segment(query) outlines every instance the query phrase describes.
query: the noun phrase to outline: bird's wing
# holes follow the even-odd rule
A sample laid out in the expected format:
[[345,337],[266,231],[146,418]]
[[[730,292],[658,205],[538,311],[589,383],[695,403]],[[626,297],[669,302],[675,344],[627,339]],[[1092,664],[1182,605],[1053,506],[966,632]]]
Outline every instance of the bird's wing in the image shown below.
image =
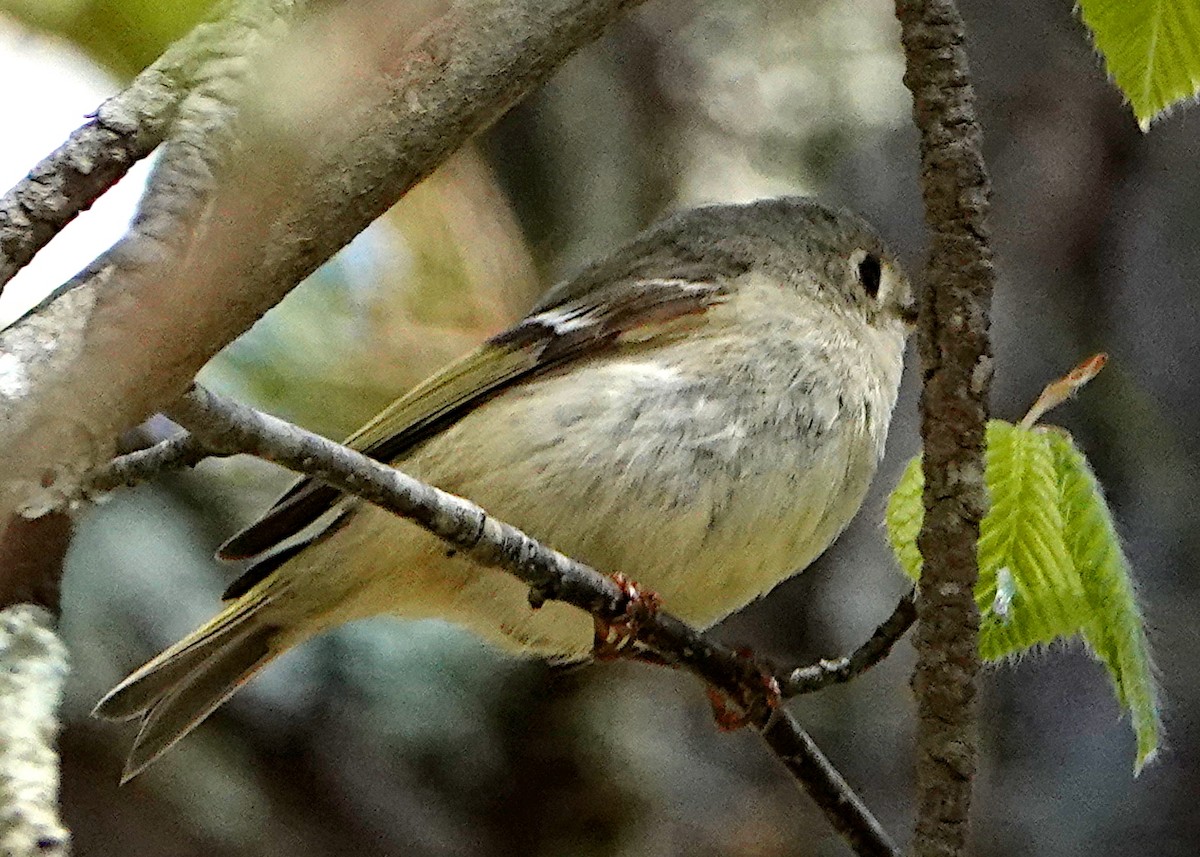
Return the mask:
[[[642,341],[671,334],[727,295],[721,280],[713,279],[626,279],[538,311],[436,374],[393,403],[347,440],[346,445],[378,460],[391,463],[512,384],[570,362],[586,358],[632,340]],[[336,489],[310,477],[298,481],[257,521],[227,541],[217,552],[220,559],[247,559],[271,552],[302,532],[335,506],[342,494]],[[227,590],[226,598],[239,596],[279,565],[274,554],[250,569]]]

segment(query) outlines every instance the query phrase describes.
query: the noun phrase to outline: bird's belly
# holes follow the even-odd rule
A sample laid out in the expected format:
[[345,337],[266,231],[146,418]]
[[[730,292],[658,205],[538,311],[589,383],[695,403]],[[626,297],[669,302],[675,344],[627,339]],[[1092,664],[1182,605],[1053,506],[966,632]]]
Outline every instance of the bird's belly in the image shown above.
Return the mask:
[[[606,573],[620,572],[661,596],[667,610],[699,626],[707,626],[745,605],[812,561],[835,538],[859,506],[874,467],[874,445],[833,418],[811,431],[811,415],[784,413],[775,421],[735,411],[715,391],[693,390],[686,395],[644,396],[617,378],[603,378],[604,397],[577,395],[579,383],[551,378],[541,384],[564,384],[562,390],[536,390],[540,395],[501,397],[466,418],[399,466],[415,475],[463,496],[556,549]],[[529,608],[526,587],[505,572],[478,567],[461,557],[448,557],[444,544],[378,510],[362,509],[374,537],[392,544],[397,567],[381,585],[394,613],[447,617],[504,646],[539,654],[570,658],[586,655],[592,644],[592,620],[581,612],[561,603]]]

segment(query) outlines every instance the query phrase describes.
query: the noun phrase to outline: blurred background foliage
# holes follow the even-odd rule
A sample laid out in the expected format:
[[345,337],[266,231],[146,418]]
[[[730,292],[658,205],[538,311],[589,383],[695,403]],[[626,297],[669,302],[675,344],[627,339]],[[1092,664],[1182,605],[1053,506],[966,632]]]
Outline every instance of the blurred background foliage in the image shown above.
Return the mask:
[[[128,732],[86,716],[103,689],[210,614],[231,572],[210,560],[214,546],[268,503],[289,477],[260,462],[222,461],[114,497],[82,518],[68,568],[63,626],[75,658],[63,737],[65,813],[80,855],[677,855],[838,855],[845,848],[750,734],[718,734],[696,682],[649,668],[612,664],[559,675],[538,663],[507,660],[449,625],[375,620],[340,629],[294,652],[255,681],[161,763],[123,789],[115,786]],[[411,383],[517,317],[543,287],[672,207],[787,192],[813,193],[868,215],[918,270],[923,246],[914,139],[891,5],[858,0],[654,0],[573,59],[554,80],[405,199],[206,369],[206,381],[332,436],[343,436]],[[1068,2],[964,4],[995,190],[995,230],[1001,278],[995,302],[996,416],[1016,419],[1048,381],[1094,350],[1108,350],[1111,366],[1076,403],[1055,413],[1092,457],[1122,526],[1149,614],[1167,701],[1167,750],[1138,781],[1131,778],[1133,743],[1100,670],[1077,646],[1061,646],[985,674],[977,838],[980,855],[1194,854],[1198,841],[1200,705],[1196,513],[1200,295],[1191,275],[1200,265],[1196,114],[1184,111],[1143,137],[1107,83]],[[909,372],[884,465],[859,520],[815,567],[715,629],[720,638],[789,662],[837,654],[864,640],[904,588],[879,529],[886,494],[916,447],[915,372]],[[0,49],[93,78],[104,92],[136,72],[207,11],[204,0],[2,0]],[[911,816],[912,718],[906,644],[866,679],[795,702],[796,712],[898,839],[906,839]],[[9,116],[9,135],[42,113],[85,113],[92,104],[63,107],[50,92]],[[22,84],[35,92],[42,74],[32,70]]]
[[84,50],[98,63],[123,80],[131,77],[155,60],[167,45],[187,32],[217,5],[211,0],[176,0],[170,3],[159,3],[152,0],[7,0],[1,5],[6,13],[32,28],[61,35]]

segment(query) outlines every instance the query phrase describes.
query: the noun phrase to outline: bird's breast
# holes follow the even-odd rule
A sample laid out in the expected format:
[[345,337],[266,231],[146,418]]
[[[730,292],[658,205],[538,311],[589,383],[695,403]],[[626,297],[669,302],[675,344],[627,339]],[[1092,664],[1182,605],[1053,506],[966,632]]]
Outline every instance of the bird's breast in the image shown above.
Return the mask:
[[620,571],[659,593],[674,612],[701,625],[713,623],[810,563],[833,540],[857,510],[873,472],[891,403],[869,403],[870,391],[883,384],[846,380],[831,363],[837,355],[803,352],[804,343],[791,342],[782,354],[764,358],[761,348],[740,352],[736,342],[722,343],[714,361],[713,343],[684,340],[676,346],[616,355],[530,382],[483,405],[413,457],[414,474],[462,495],[559,550],[608,573]]

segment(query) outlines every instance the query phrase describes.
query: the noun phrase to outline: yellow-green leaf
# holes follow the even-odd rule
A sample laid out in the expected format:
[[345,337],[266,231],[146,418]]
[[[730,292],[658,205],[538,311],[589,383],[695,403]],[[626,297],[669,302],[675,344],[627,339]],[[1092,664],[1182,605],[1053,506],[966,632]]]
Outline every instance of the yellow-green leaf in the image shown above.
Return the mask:
[[1100,486],[1084,455],[1078,450],[1067,436],[1054,432],[1047,432],[1058,463],[1062,507],[1066,525],[1066,541],[1088,597],[1087,620],[1081,629],[1086,643],[1110,674],[1119,703],[1129,711],[1137,743],[1136,771],[1153,759],[1162,732],[1157,687],[1144,622],[1137,600],[1130,569]]
[[921,456],[916,456],[908,463],[898,483],[891,493],[885,512],[885,526],[888,538],[902,570],[913,580],[919,579],[923,559],[917,546],[917,539],[923,520],[923,475],[921,469]]
[[[1161,733],[1157,695],[1147,641],[1128,566],[1101,491],[1085,459],[1063,432],[994,421],[988,424],[985,479],[991,505],[981,524],[979,547],[980,576],[975,595],[981,611],[980,652],[986,660],[997,660],[1055,640],[1080,635],[1109,672],[1120,705],[1130,711],[1137,744],[1137,771],[1154,755]],[[901,567],[912,578],[920,576],[921,558],[916,542],[923,518],[923,479],[918,458],[910,462],[890,498],[885,519],[888,536]]]
[[1080,0],[1081,16],[1092,33],[1096,47],[1104,57],[1108,72],[1129,101],[1142,131],[1147,130],[1151,121],[1176,102],[1196,96],[1200,89],[1200,0]]
[[[995,660],[1076,631],[1087,599],[1073,568],[1063,537],[1064,526],[1059,505],[1054,453],[1045,434],[998,421],[988,424],[985,478],[991,505],[981,524],[979,548],[980,574],[975,596],[981,612],[980,651],[984,659]],[[918,576],[921,559],[915,540],[923,518],[922,481],[919,459],[912,461],[888,503],[887,520],[889,536],[903,569],[911,576]]]

